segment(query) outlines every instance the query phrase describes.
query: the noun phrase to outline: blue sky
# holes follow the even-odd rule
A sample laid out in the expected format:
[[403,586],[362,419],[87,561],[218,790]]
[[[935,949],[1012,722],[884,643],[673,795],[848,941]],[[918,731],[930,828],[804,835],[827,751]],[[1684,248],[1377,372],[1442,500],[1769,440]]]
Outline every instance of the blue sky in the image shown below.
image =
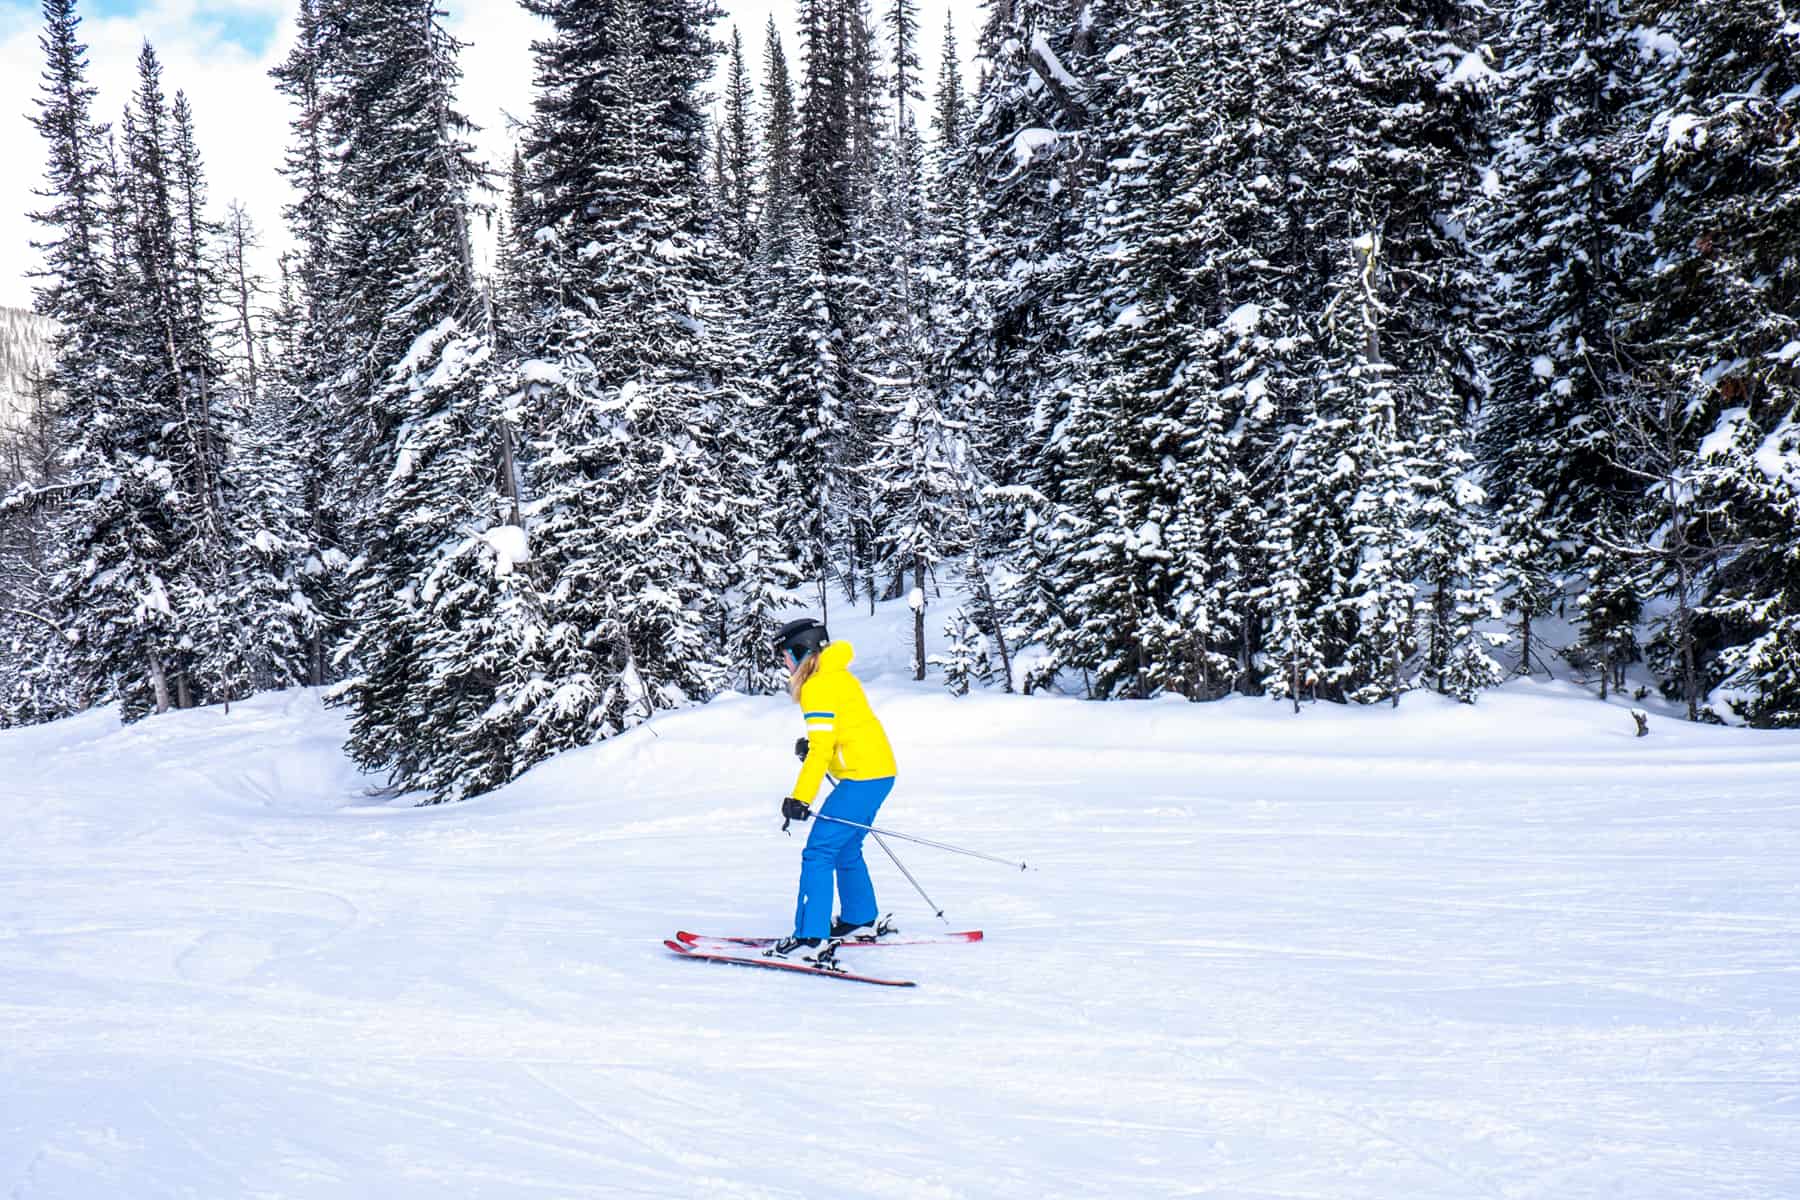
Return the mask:
[[[260,55],[271,45],[283,20],[283,15],[278,6],[266,4],[202,4],[197,7],[195,24],[206,28],[212,40],[237,46],[252,54]],[[78,10],[94,19],[135,16],[153,7],[139,0],[86,0]]]
[[[196,6],[193,16],[194,33],[220,43],[234,45],[251,54],[260,55],[273,43],[284,20],[283,6],[269,3],[202,4]],[[139,0],[86,0],[77,7],[84,21],[137,18],[158,6]],[[36,4],[20,3],[16,0],[0,0],[0,29],[28,25],[34,28],[41,24],[41,8]]]

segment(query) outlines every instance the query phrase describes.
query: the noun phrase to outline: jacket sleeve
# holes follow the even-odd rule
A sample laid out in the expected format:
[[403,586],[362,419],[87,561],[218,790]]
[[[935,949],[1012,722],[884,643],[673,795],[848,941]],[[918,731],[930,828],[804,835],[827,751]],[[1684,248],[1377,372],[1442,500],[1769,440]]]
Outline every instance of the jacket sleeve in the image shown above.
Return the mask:
[[827,689],[808,687],[802,689],[802,704],[807,727],[808,751],[792,793],[793,797],[811,805],[835,756],[837,742],[835,701]]

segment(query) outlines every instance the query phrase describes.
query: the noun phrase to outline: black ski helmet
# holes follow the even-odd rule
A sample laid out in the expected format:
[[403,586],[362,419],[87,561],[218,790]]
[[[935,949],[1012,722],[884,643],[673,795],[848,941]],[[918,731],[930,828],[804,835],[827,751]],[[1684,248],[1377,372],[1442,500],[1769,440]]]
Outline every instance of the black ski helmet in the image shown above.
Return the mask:
[[803,618],[786,623],[773,638],[773,646],[778,654],[791,654],[795,662],[802,661],[829,643],[830,639],[826,626],[813,618]]

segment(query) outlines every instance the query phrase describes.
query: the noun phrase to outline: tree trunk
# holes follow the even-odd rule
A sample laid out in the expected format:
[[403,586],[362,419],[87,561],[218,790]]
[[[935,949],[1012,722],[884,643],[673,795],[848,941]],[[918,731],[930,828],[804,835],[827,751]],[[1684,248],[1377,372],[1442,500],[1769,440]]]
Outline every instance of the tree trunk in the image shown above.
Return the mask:
[[1241,694],[1247,695],[1251,694],[1250,688],[1252,655],[1251,646],[1250,621],[1240,621],[1240,641],[1237,677],[1234,681],[1234,688]]
[[1444,692],[1444,673],[1448,656],[1447,635],[1449,603],[1447,580],[1439,579],[1433,598],[1433,616],[1432,643],[1430,649],[1431,669],[1434,687],[1440,694]]
[[170,697],[168,681],[159,658],[154,651],[148,651],[146,655],[149,674],[152,685],[158,715],[166,713],[170,707]]
[[499,432],[502,465],[510,507],[511,524],[523,529],[520,476],[516,465],[514,446],[510,424],[503,416],[496,420]]
[[251,312],[251,291],[247,255],[250,248],[250,238],[245,226],[245,216],[241,208],[233,207],[231,232],[231,268],[234,274],[236,310],[245,356],[247,393],[252,405],[256,404],[260,392],[253,323]]
[[1684,560],[1679,565],[1678,630],[1683,662],[1683,686],[1688,721],[1698,722],[1698,685],[1697,668],[1692,629],[1692,611],[1688,600],[1690,583],[1688,566]]
[[[1692,614],[1690,604],[1691,568],[1687,555],[1685,506],[1672,468],[1664,486],[1670,509],[1670,556],[1676,571],[1678,588],[1677,599],[1677,633],[1682,659],[1684,697],[1689,722],[1697,722],[1697,676],[1692,633]],[[1664,451],[1670,464],[1679,462],[1673,420],[1666,416],[1663,422]]]
[[[914,610],[915,672],[914,677],[916,681],[923,681],[925,677],[926,656],[925,651],[925,594],[924,590],[926,565],[922,556],[915,558],[915,588],[918,599]],[[874,592],[871,588],[871,600]]]
[[1013,692],[1013,675],[1010,658],[1010,653],[985,571],[981,567],[972,550],[970,560],[970,571],[977,595],[983,607],[989,624],[993,628],[996,645],[1001,658],[1004,675],[1003,691],[1009,694]]

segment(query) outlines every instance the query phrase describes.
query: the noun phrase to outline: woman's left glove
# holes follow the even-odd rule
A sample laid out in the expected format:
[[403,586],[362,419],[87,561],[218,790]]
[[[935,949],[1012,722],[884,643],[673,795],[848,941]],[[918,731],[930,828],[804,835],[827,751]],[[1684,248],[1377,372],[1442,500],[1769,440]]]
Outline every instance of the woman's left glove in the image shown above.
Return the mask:
[[792,797],[788,797],[783,800],[781,808],[782,815],[789,820],[805,822],[812,816],[810,806]]

